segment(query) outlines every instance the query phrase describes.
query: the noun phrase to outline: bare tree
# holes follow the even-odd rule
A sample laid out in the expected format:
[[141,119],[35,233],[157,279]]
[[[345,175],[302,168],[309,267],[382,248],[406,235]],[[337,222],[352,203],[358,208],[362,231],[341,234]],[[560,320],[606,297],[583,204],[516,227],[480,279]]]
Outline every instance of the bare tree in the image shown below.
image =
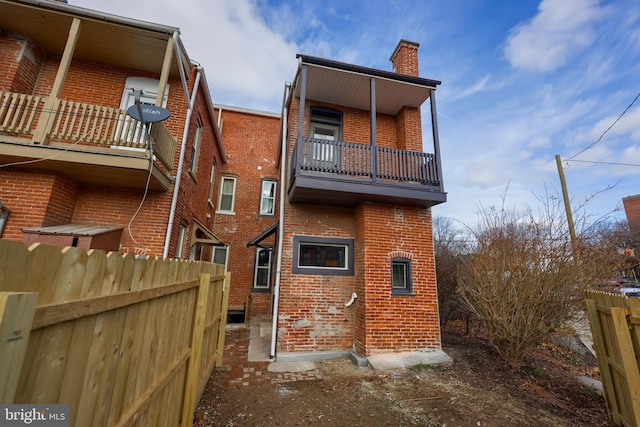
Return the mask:
[[573,246],[559,198],[547,197],[541,209],[535,212],[528,208],[522,211],[480,207],[480,225],[472,232],[476,244],[471,256],[466,257],[458,273],[459,292],[471,312],[484,323],[490,342],[500,355],[514,366],[519,365],[526,349],[547,337],[582,309],[583,290],[612,276],[617,261],[616,252],[605,239],[598,239],[583,219],[575,222],[581,227]]
[[458,293],[457,272],[465,252],[465,242],[462,229],[456,227],[452,218],[436,217],[433,221],[433,232],[435,259],[438,288],[438,299],[441,325],[444,325],[453,318],[466,320],[467,334],[469,327],[469,312],[465,305],[461,302]]

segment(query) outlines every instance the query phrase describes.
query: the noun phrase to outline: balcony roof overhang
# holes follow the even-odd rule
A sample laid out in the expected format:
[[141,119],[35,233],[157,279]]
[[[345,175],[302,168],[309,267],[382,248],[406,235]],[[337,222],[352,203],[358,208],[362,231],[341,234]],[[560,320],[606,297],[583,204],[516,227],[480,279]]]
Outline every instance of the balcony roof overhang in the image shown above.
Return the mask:
[[149,177],[149,158],[144,152],[132,152],[131,150],[97,149],[90,151],[87,146],[80,149],[60,146],[23,144],[8,142],[0,138],[2,149],[0,153],[0,164],[4,167],[12,165],[20,169],[40,171],[48,171],[65,175],[79,182],[89,184],[140,189],[144,189],[147,185],[150,191],[167,191],[173,183],[172,177],[166,172],[160,169],[155,161]]
[[[375,78],[376,112],[395,115],[404,107],[419,107],[429,98],[430,94],[441,82],[434,80],[349,64],[316,57],[298,54],[302,66],[307,66],[306,95],[307,99],[365,110],[371,109],[371,79]],[[298,73],[295,80],[294,96],[300,97],[302,88],[301,79],[301,73]]]
[[[158,73],[162,70],[167,44],[179,32],[178,28],[151,23],[99,12],[54,1],[20,0],[22,1],[0,0],[0,31],[29,35],[37,45],[44,49],[48,54],[62,55],[68,38],[70,29],[74,18],[80,18],[82,22],[80,34],[73,58]],[[173,76],[180,76],[179,65],[185,70],[190,69],[190,61],[182,44],[178,37],[180,55],[174,55],[169,73]],[[181,59],[182,65],[177,62]]]
[[420,185],[404,185],[397,183],[380,183],[374,184],[370,182],[309,176],[296,176],[288,190],[288,198],[290,203],[345,207],[353,208],[362,203],[371,202],[427,208],[446,202],[447,194],[439,188]]

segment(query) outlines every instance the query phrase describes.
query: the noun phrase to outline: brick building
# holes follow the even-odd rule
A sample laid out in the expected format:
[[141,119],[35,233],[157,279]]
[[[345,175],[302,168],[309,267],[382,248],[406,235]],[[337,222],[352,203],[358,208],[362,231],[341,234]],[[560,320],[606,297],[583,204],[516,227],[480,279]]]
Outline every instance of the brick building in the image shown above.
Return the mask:
[[626,217],[630,229],[636,236],[640,231],[640,195],[632,195],[634,196],[629,196],[622,199]]
[[[367,356],[391,352],[404,352],[441,348],[430,207],[447,200],[442,184],[434,93],[439,81],[418,77],[418,44],[403,39],[392,54],[393,73],[299,54],[300,64],[283,109],[283,132],[286,142],[286,154],[281,165],[287,172],[284,212],[280,219],[282,268],[276,291],[277,339],[274,344],[279,357],[289,353],[351,351]],[[430,109],[431,153],[423,153],[421,105],[428,100]]]
[[228,250],[227,270],[231,272],[233,284],[230,296],[230,306],[234,309],[243,311],[247,303],[247,313],[257,316],[270,314],[275,242],[273,235],[263,238],[259,245],[248,245],[255,237],[271,230],[276,221],[279,172],[276,164],[278,131],[281,117],[277,114],[225,106],[217,106],[216,111],[227,155],[227,161],[221,169],[222,190],[219,195],[213,231],[228,246],[215,248],[221,251]]
[[[54,2],[0,0],[0,225],[1,238],[138,253],[145,255],[210,260],[224,264],[232,274],[230,304],[252,315],[272,320],[271,356],[312,352],[318,357],[351,351],[363,355],[441,348],[430,208],[446,200],[440,163],[435,94],[439,82],[418,76],[418,44],[402,40],[392,54],[393,71],[378,70],[299,54],[298,69],[291,84],[285,84],[283,110],[277,114],[212,104],[204,70],[188,58],[177,28],[142,22]],[[149,139],[140,123],[126,113],[137,99],[172,115],[151,125]],[[423,123],[430,127],[428,142],[423,140]],[[430,115],[421,117],[422,104]]]
[[[208,198],[217,192],[221,166],[226,160],[203,70],[189,59],[176,28],[138,21],[71,6],[62,2],[39,2],[26,0],[18,2],[0,1],[0,202],[2,209],[1,236],[8,239],[110,250],[157,256],[171,256],[210,259],[213,246],[221,243],[212,233],[214,209]],[[137,96],[141,106],[155,105],[171,112],[168,119],[151,124],[147,139],[144,126],[127,114],[127,109],[136,103]]]
[[[285,86],[285,99],[280,120],[269,114],[225,107],[219,113],[228,158],[223,173],[234,185],[235,209],[226,217],[216,216],[215,234],[230,245],[228,267],[234,278],[231,299],[239,306],[246,302],[251,315],[269,315],[273,320],[271,353],[281,358],[312,352],[315,359],[353,352],[366,356],[391,352],[405,352],[440,348],[440,337],[430,207],[447,200],[442,184],[434,91],[439,82],[418,77],[418,44],[402,40],[392,55],[393,73],[299,54],[299,65],[293,83]],[[430,153],[423,153],[421,106],[428,100],[430,115],[425,122],[431,126]],[[266,197],[273,208],[266,217],[259,213]]]

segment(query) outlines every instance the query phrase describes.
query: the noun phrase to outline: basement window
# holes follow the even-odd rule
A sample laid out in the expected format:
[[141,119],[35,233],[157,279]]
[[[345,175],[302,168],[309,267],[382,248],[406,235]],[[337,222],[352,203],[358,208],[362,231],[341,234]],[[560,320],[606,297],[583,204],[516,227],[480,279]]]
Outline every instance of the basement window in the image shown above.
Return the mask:
[[414,295],[412,287],[412,283],[411,260],[404,258],[393,258],[391,261],[391,273],[392,295]]
[[292,271],[295,274],[340,275],[354,275],[354,263],[353,256],[354,240],[352,239],[315,237],[311,236],[294,236],[293,258],[294,260]]

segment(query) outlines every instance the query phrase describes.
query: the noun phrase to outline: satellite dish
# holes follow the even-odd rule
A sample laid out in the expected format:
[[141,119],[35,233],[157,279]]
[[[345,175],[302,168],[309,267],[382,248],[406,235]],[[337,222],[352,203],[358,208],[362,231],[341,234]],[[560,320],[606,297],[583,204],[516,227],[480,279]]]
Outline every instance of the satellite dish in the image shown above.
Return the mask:
[[146,123],[151,123],[163,121],[170,117],[170,111],[162,107],[151,105],[144,104],[140,105],[135,104],[126,109],[129,115],[136,120]]

